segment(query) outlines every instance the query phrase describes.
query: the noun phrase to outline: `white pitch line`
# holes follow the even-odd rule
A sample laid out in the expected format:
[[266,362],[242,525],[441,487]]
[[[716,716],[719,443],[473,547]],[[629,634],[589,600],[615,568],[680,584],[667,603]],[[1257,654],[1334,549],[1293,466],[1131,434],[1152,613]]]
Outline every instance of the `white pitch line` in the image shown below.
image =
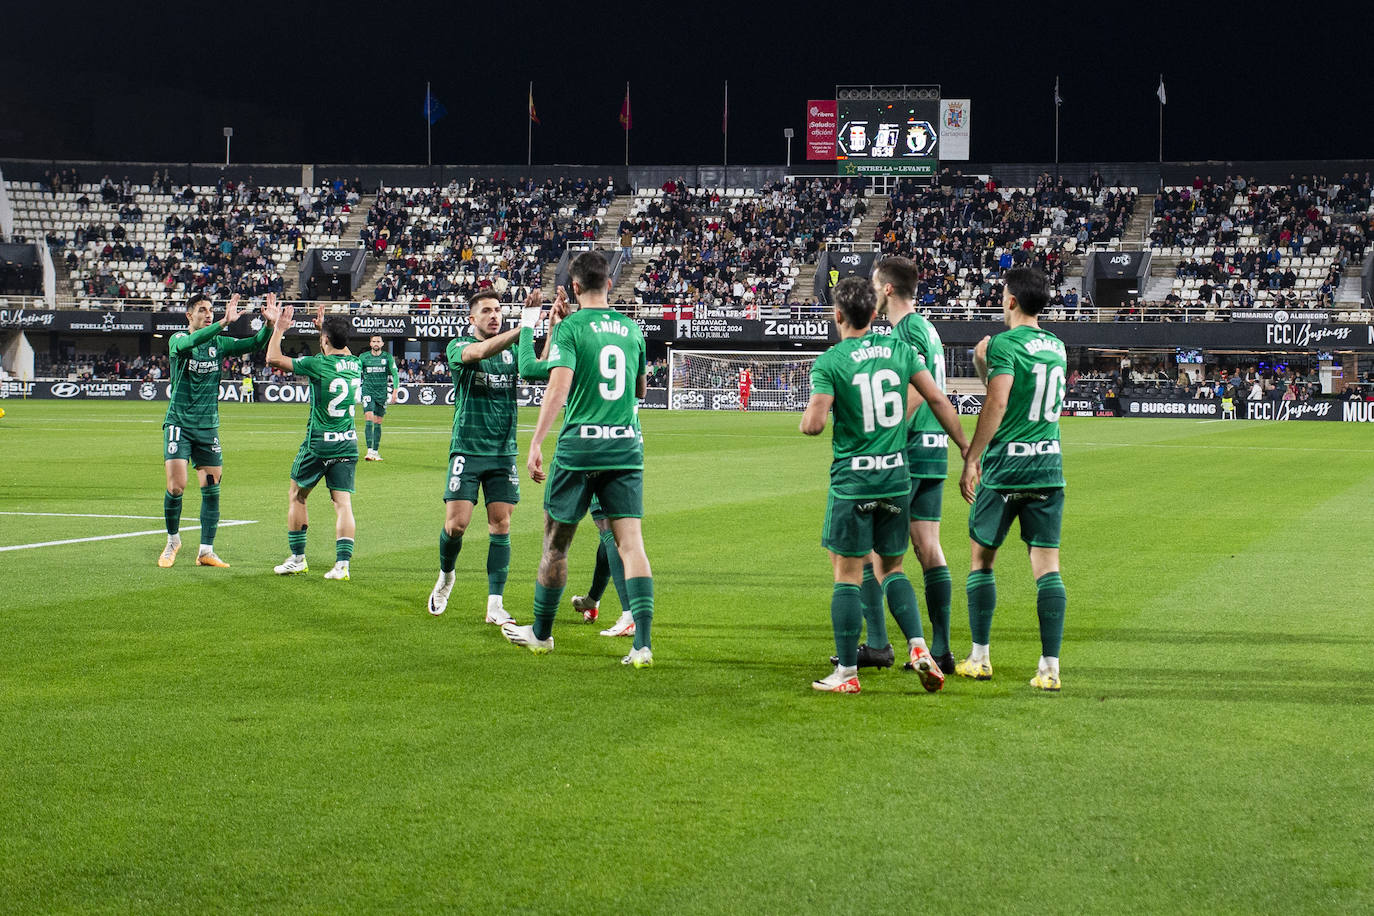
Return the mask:
[[[159,534],[166,534],[165,528],[151,530],[53,541],[19,545],[5,546],[0,546],[0,552],[3,552],[79,543],[101,541]],[[224,520],[219,523],[219,527],[230,527],[257,523],[257,520]],[[181,525],[181,530],[195,528],[199,525]]]
[[[105,518],[143,520],[155,520],[164,517],[158,516],[103,514],[65,513],[8,511],[0,511],[0,515],[43,517]],[[187,521],[199,521],[194,518]]]

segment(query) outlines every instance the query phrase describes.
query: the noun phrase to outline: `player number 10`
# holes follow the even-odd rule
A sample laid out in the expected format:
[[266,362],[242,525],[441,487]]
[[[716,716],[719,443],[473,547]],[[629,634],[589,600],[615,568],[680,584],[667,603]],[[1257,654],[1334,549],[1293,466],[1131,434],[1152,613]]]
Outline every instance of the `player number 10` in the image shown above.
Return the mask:
[[1062,403],[1065,392],[1065,372],[1063,367],[1057,366],[1050,368],[1043,363],[1034,365],[1032,370],[1036,380],[1036,385],[1028,414],[1028,420],[1035,422],[1057,422],[1062,411]]

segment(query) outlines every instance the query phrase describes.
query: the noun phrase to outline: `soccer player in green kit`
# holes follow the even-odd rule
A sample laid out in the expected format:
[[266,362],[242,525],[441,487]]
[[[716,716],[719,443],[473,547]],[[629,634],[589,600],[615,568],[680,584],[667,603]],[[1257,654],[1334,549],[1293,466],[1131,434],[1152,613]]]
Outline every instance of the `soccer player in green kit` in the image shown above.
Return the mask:
[[362,402],[365,420],[365,461],[383,461],[379,453],[382,425],[388,405],[394,404],[399,386],[399,378],[395,360],[392,354],[383,350],[383,338],[379,335],[372,335],[369,340],[369,350],[357,357],[362,370]]
[[[530,446],[527,468],[534,482],[548,481],[544,503],[546,514],[544,546],[535,588],[533,626],[504,625],[501,632],[514,644],[541,654],[553,650],[552,627],[567,579],[567,553],[579,523],[595,495],[608,521],[624,567],[627,596],[635,626],[632,649],[621,661],[638,669],[652,666],[651,627],[654,606],[652,573],[642,540],[643,492],[643,440],[638,420],[638,401],[645,393],[646,350],[643,335],[636,323],[610,308],[608,265],[601,252],[589,251],[577,256],[570,268],[574,294],[581,307],[555,328],[548,358],[550,377]],[[566,403],[564,422],[550,469],[546,472],[541,446]]]
[[922,355],[901,340],[870,330],[877,299],[872,282],[852,276],[837,283],[832,293],[840,342],[818,357],[811,373],[812,394],[800,424],[801,433],[815,436],[822,432],[833,406],[835,418],[829,491],[822,543],[830,552],[834,571],[831,611],[836,647],[836,668],[830,675],[811,684],[816,691],[858,693],[857,659],[862,610],[860,590],[866,558],[876,553],[877,576],[892,612],[908,641],[908,656],[926,691],[938,691],[945,677],[925,644],[914,590],[901,569],[909,534],[911,480],[906,459],[909,384],[915,386],[949,435],[962,442],[963,435],[957,414],[935,385]]
[[356,535],[356,525],[351,504],[358,452],[354,415],[361,391],[361,365],[347,347],[348,323],[340,317],[327,318],[321,322],[319,355],[293,358],[282,355],[281,343],[286,329],[290,327],[294,310],[289,306],[282,309],[276,320],[268,343],[267,360],[269,365],[311,379],[311,406],[306,435],[291,469],[288,511],[288,533],[289,557],[273,571],[282,576],[308,572],[305,552],[308,524],[307,497],[320,480],[325,480],[336,512],[335,566],[325,574],[325,579],[348,580]]
[[1059,422],[1066,385],[1066,353],[1062,341],[1039,327],[1038,316],[1049,300],[1050,286],[1043,272],[1019,267],[1005,272],[1002,308],[1009,330],[981,341],[975,349],[975,368],[987,383],[987,393],[960,481],[962,495],[970,504],[971,565],[966,587],[973,644],[969,657],[955,666],[958,675],[984,681],[993,676],[989,653],[990,629],[996,603],[993,563],[1013,520],[1019,520],[1021,539],[1026,543],[1037,590],[1037,606],[1042,652],[1031,686],[1048,692],[1061,690],[1059,659],[1066,606],[1066,593],[1060,573],[1059,552],[1064,492]]
[[444,614],[455,579],[456,561],[480,491],[485,494],[488,534],[487,576],[488,580],[486,622],[500,626],[513,620],[502,604],[510,559],[510,523],[512,511],[520,499],[516,436],[518,421],[517,385],[519,376],[518,355],[510,350],[519,342],[520,328],[502,332],[502,306],[499,295],[491,290],[475,293],[468,303],[472,334],[452,340],[445,349],[456,396],[444,495],[445,521],[440,536],[440,573],[427,602],[430,615]]
[[[166,480],[164,503],[167,543],[157,562],[160,568],[171,568],[181,547],[180,528],[183,494],[187,485],[189,464],[195,464],[202,497],[200,516],[201,540],[196,565],[225,568],[229,566],[215,554],[213,546],[220,514],[219,496],[222,479],[222,451],[219,435],[218,397],[223,359],[260,349],[267,343],[271,326],[266,325],[250,338],[229,337],[221,333],[238,318],[238,294],[230,297],[223,319],[214,320],[211,299],[198,293],[188,300],[185,307],[189,332],[175,332],[169,341],[170,404],[165,416],[163,451]],[[264,314],[275,310],[275,296],[269,293]]]
[[[930,650],[943,674],[954,674],[955,664],[949,642],[952,581],[941,546],[939,532],[948,457],[948,439],[931,406],[923,399],[909,422],[906,455],[911,478],[910,539],[923,570],[924,592],[931,625]],[[892,256],[879,261],[872,279],[877,296],[877,313],[892,320],[892,337],[905,342],[920,354],[944,400],[945,364],[943,344],[935,327],[913,306],[920,272],[911,259]],[[882,590],[873,573],[873,557],[863,568],[862,596],[867,638],[859,650],[858,667],[890,667],[895,655],[887,642]],[[962,453],[969,443],[962,432],[954,441]]]

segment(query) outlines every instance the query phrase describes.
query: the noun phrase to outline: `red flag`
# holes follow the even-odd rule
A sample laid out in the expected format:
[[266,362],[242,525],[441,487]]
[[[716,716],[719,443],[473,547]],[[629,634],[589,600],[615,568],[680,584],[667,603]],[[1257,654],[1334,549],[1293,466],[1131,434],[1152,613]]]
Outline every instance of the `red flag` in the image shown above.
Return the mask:
[[632,126],[631,108],[629,86],[627,82],[626,92],[621,111],[619,116],[619,120],[624,130],[629,131]]
[[532,87],[529,94],[528,109],[530,120],[536,124],[540,124],[541,123],[536,113],[535,105],[532,96]]

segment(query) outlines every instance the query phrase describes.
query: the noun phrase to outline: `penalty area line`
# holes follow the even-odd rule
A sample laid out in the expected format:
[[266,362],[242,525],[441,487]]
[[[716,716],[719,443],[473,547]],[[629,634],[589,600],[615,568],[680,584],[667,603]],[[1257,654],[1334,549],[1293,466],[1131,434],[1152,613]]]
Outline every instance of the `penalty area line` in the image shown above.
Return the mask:
[[[120,539],[152,535],[166,535],[165,527],[158,529],[52,541],[18,545],[0,546],[0,552],[12,551],[81,543]],[[254,524],[258,520],[222,520],[219,524],[220,528]],[[185,530],[199,527],[198,525],[182,524],[179,530]]]

